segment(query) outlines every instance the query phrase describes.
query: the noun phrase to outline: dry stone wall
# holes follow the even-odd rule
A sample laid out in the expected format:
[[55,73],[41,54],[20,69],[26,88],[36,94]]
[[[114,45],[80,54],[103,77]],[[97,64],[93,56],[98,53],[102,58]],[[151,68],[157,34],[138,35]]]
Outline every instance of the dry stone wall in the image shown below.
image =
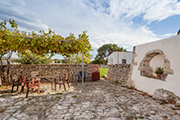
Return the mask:
[[130,68],[130,64],[117,64],[115,65],[108,65],[108,70],[107,77],[111,80],[116,80],[121,83],[126,84],[129,76]]
[[[16,65],[11,65],[11,74],[12,74],[16,73],[19,77],[19,75],[24,75],[28,77],[31,77],[31,72],[33,71],[37,71],[39,72],[39,76],[45,76],[58,75],[58,74],[62,76],[64,75],[68,72],[70,74],[69,78],[70,82],[73,81],[77,81],[77,65],[69,64],[49,64],[29,65],[20,64]],[[91,81],[92,77],[91,79],[91,71],[90,64],[86,65],[84,65],[84,69],[86,74],[86,81]],[[80,64],[78,64],[78,71],[82,71],[82,65]],[[42,82],[47,82],[44,80],[42,80]],[[52,79],[51,81],[53,81]]]

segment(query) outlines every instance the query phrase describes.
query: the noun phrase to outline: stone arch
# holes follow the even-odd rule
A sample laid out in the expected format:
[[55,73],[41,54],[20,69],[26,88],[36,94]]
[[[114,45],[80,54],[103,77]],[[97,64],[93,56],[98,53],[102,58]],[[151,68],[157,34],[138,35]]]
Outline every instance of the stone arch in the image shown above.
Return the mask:
[[157,55],[162,55],[164,59],[164,65],[163,69],[164,67],[164,72],[162,76],[163,76],[162,79],[162,80],[166,80],[164,79],[166,78],[168,74],[172,74],[174,73],[172,69],[170,69],[170,62],[167,58],[163,51],[159,49],[155,49],[157,50],[153,50],[146,53],[144,58],[143,59],[140,63],[138,70],[142,71],[141,72],[141,76],[151,77],[155,77],[153,75],[153,70],[150,66],[150,62],[154,56],[155,57]]

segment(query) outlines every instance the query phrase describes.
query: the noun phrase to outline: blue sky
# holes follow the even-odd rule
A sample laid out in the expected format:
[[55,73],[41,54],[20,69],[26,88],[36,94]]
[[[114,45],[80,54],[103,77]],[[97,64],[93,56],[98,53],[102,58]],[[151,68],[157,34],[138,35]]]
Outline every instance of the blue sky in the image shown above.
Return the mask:
[[[97,49],[104,44],[112,43],[125,48],[128,50],[132,50],[134,45],[141,44],[169,37],[174,36],[180,28],[180,0],[1,0],[0,5],[0,21],[7,20],[11,18],[15,19],[18,24],[20,30],[29,32],[30,31],[48,30],[49,27],[57,33],[65,37],[69,35],[69,33],[73,33],[77,36],[85,30],[87,29],[90,41],[94,51],[90,53],[94,56],[97,54]],[[55,56],[54,58],[59,58],[59,56]]]

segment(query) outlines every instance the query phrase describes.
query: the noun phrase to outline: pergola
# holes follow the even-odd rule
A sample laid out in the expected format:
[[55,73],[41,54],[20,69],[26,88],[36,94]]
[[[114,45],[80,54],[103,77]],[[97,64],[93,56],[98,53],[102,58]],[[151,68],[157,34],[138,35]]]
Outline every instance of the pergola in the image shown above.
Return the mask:
[[[79,35],[79,39],[76,39],[72,33],[67,37],[65,38],[60,35],[56,35],[50,28],[48,32],[46,32],[42,30],[38,32],[40,33],[35,33],[33,30],[31,33],[21,32],[17,29],[17,25],[15,21],[10,19],[9,22],[13,30],[6,29],[6,21],[0,23],[0,57],[7,53],[17,52],[21,54],[27,54],[27,50],[32,52],[32,54],[41,55],[52,54],[50,55],[58,54],[62,54],[63,56],[67,56],[70,54],[78,54],[80,51],[82,54],[82,91],[84,88],[84,54],[89,54],[89,51],[92,50],[88,37],[86,34],[87,31],[83,31],[83,33]],[[10,76],[9,73],[8,76]]]

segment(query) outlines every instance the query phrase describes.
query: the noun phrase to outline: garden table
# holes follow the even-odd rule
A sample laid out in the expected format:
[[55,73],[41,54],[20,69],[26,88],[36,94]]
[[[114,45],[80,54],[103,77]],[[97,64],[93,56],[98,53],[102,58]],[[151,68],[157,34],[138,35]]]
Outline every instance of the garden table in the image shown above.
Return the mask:
[[51,76],[39,76],[35,77],[36,79],[41,78],[39,79],[43,79],[51,83],[51,88],[52,90],[53,82],[48,79],[56,79],[54,78],[58,75],[53,75]]

